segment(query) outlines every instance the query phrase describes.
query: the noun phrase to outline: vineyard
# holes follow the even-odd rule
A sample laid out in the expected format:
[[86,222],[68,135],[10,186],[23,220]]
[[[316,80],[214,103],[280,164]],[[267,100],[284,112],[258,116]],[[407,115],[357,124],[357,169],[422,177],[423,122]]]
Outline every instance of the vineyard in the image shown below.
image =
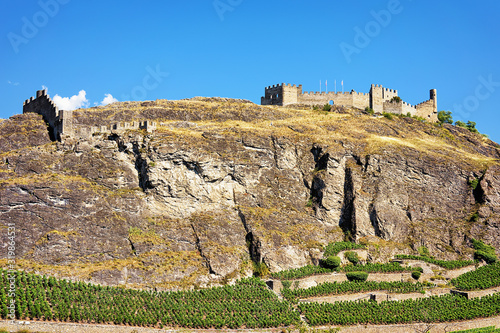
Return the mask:
[[[156,327],[173,326],[195,328],[259,328],[289,326],[299,321],[299,315],[288,302],[279,300],[277,296],[266,288],[265,284],[261,279],[252,278],[241,280],[234,286],[227,286],[197,291],[161,292],[142,291],[71,282],[19,272],[16,278],[16,305],[16,318],[21,319],[31,319],[126,325]],[[1,319],[7,318],[6,271],[1,271],[0,278]]]
[[488,327],[480,328],[463,330],[450,332],[451,333],[500,333],[500,329],[496,329],[495,326],[490,326]]
[[427,256],[405,255],[397,255],[395,256],[397,259],[418,260],[424,261],[426,262],[440,266],[446,269],[456,269],[468,266],[473,265],[475,262],[471,260],[452,260],[448,261],[444,260],[438,260],[431,258]]
[[337,255],[339,252],[347,250],[361,249],[365,249],[365,245],[349,242],[332,242],[327,245],[324,250],[324,256],[325,258],[333,255]]
[[[500,293],[469,300],[458,295],[435,296],[397,301],[346,301],[330,303],[299,303],[299,299],[377,291],[387,291],[393,293],[422,293],[433,284],[410,281],[385,282],[365,281],[369,273],[393,273],[410,272],[418,278],[423,269],[419,267],[402,266],[397,262],[356,264],[359,260],[357,252],[346,253],[346,258],[352,263],[341,267],[339,257],[332,258],[341,251],[359,249],[365,246],[347,242],[330,243],[325,249],[331,260],[326,260],[334,269],[310,265],[299,268],[273,273],[273,277],[282,280],[283,288],[281,292],[285,300],[280,300],[259,277],[239,280],[235,285],[192,291],[163,292],[134,290],[115,287],[106,287],[79,282],[73,282],[21,272],[15,273],[15,317],[21,320],[39,320],[98,324],[108,324],[153,327],[171,327],[201,329],[221,329],[286,327],[301,324],[300,313],[306,318],[310,325],[403,324],[421,322],[430,323],[473,319],[500,315]],[[476,290],[500,286],[500,261],[461,275],[450,282],[460,290]],[[327,282],[305,289],[290,289],[291,281],[302,277],[343,271],[350,281],[338,282]],[[397,258],[419,260],[435,264],[448,269],[454,269],[474,264],[472,260],[445,261],[432,259],[428,255],[414,256],[398,254]],[[0,317],[5,320],[9,312],[7,271],[0,270]],[[498,332],[493,327],[462,332]],[[481,242],[480,250],[492,257],[491,251]]]
[[392,262],[390,263],[368,263],[364,265],[348,265],[341,267],[331,269],[318,266],[308,265],[300,268],[285,270],[271,274],[272,277],[282,280],[291,280],[311,276],[336,272],[345,272],[362,271],[370,273],[390,273],[411,272],[413,268],[401,266],[399,263]]
[[362,292],[386,290],[390,292],[400,293],[423,292],[424,288],[424,285],[420,283],[404,282],[377,282],[373,281],[355,282],[346,281],[344,282],[327,282],[305,289],[297,289],[291,290],[287,288],[282,290],[282,295],[290,301],[296,303],[299,298],[307,298],[321,296],[346,294]]
[[480,267],[473,271],[468,272],[459,276],[451,281],[453,285],[457,288],[461,290],[475,290],[479,289],[481,290],[490,288],[500,286],[500,262]]
[[384,301],[380,303],[368,301],[336,302],[332,304],[326,303],[300,303],[298,307],[312,326],[332,324],[337,325],[374,324],[398,324],[418,322],[428,323],[464,320],[494,316],[500,314],[500,294],[468,300],[464,297],[452,295],[434,296],[427,298],[398,301]]

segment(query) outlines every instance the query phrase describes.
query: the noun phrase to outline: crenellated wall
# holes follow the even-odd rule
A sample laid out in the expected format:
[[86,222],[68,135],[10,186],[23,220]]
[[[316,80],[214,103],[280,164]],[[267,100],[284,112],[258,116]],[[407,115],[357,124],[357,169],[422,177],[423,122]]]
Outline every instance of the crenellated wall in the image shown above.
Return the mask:
[[270,86],[265,88],[265,95],[261,99],[261,105],[279,105],[284,106],[294,104],[317,106],[328,104],[364,109],[368,107],[372,108],[376,113],[382,113],[386,112],[398,114],[409,114],[413,116],[419,116],[433,122],[437,121],[437,93],[435,89],[430,90],[430,100],[426,101],[415,106],[402,101],[398,102],[391,100],[398,95],[398,91],[378,85],[372,84],[369,93],[358,93],[353,90],[349,92],[302,92],[302,85],[298,85],[282,84]]
[[46,90],[38,90],[36,97],[32,97],[23,103],[23,113],[34,113],[41,114],[46,123],[49,125],[51,138],[54,140],[58,140],[62,141],[68,138],[86,139],[97,133],[104,133],[117,134],[122,133],[127,130],[144,130],[148,132],[152,132],[156,130],[157,126],[156,122],[148,121],[125,123],[119,123],[103,126],[87,126],[76,124],[73,117],[73,111],[65,110],[59,110],[48,94]]

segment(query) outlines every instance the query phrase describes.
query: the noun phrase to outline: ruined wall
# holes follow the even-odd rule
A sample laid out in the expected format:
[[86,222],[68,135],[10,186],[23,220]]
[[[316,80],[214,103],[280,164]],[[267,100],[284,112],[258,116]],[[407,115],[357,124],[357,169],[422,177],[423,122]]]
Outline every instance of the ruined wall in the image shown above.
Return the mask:
[[91,126],[73,125],[73,137],[80,139],[87,139],[91,138],[94,134],[121,134],[128,130],[144,130],[149,133],[154,132],[157,128],[157,123],[153,121],[145,121],[141,122],[136,121],[132,122],[128,122],[112,124],[108,126]]
[[45,122],[49,124],[51,140],[64,140],[70,138],[87,139],[98,133],[122,133],[127,130],[134,130],[141,129],[151,133],[156,130],[157,126],[156,122],[149,121],[113,124],[102,126],[86,126],[76,124],[73,118],[73,111],[65,110],[59,110],[45,90],[37,91],[36,98],[32,97],[24,102],[23,107],[23,113],[34,113],[42,115]]
[[57,107],[47,94],[47,90],[39,90],[36,94],[36,98],[32,97],[23,103],[23,113],[36,113],[42,115],[44,120],[48,123],[51,128],[55,128],[59,111]]

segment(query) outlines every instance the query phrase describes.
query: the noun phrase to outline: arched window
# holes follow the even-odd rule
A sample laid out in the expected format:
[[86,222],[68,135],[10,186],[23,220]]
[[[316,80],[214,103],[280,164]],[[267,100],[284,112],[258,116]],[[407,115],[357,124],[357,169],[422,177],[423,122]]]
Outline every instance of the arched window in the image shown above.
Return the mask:
[[334,101],[332,100],[330,100],[329,103],[329,105],[334,105]]

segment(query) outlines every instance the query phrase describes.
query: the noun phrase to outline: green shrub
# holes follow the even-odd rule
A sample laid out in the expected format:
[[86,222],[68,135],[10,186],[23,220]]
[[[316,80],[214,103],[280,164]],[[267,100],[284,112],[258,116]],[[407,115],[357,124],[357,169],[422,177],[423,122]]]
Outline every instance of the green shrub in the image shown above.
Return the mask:
[[413,267],[413,271],[417,271],[423,273],[423,268],[421,267]]
[[270,273],[270,272],[267,266],[264,262],[259,263],[255,263],[254,261],[254,276],[259,277],[264,277],[269,275]]
[[282,281],[282,285],[284,289],[289,289],[291,285],[291,281],[287,280],[283,280],[285,281]]
[[481,251],[475,251],[475,258],[480,260],[484,260],[486,263],[491,264],[495,263],[498,260],[496,255],[487,252]]
[[340,266],[341,261],[340,257],[331,255],[327,258],[323,260],[323,263],[326,267],[331,268],[336,268]]
[[494,263],[498,261],[496,254],[495,249],[493,246],[485,244],[483,241],[479,240],[472,239],[473,246],[476,251],[475,252],[475,258],[483,260],[490,264]]
[[476,189],[479,183],[479,179],[472,179],[474,180],[470,180],[469,179],[468,184],[474,191]]
[[391,102],[400,103],[402,99],[398,96],[394,96],[391,100]]
[[368,277],[369,274],[367,272],[357,271],[355,272],[350,272],[346,273],[346,276],[349,281],[366,281]]
[[365,110],[366,112],[372,115],[374,114],[374,110],[372,108],[368,107],[366,107]]
[[360,260],[358,254],[356,252],[352,251],[347,251],[349,252],[345,252],[344,256],[352,263],[355,265],[359,263]]
[[418,249],[419,254],[424,257],[430,257],[430,254],[428,248],[425,246],[420,246]]
[[323,111],[331,111],[331,105],[329,104],[325,104],[323,107]]
[[393,118],[393,115],[390,113],[385,113],[384,111],[383,115],[384,117],[390,120],[394,119]]
[[412,278],[415,278],[413,279],[418,280],[420,277],[422,273],[422,272],[416,270],[411,273]]

